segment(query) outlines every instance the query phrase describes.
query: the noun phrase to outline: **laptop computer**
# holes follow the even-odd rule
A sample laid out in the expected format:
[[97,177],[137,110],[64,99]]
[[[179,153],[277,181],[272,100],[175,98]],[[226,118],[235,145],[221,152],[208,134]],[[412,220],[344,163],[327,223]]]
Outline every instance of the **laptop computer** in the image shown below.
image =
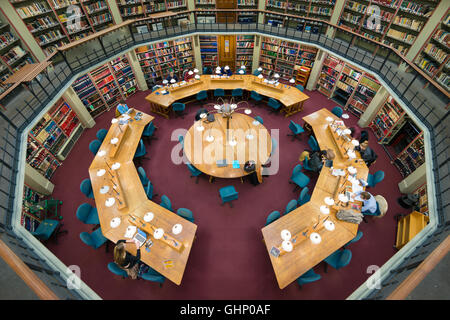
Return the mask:
[[139,247],[140,247],[146,242],[147,238],[147,237],[146,233],[139,229],[137,229],[137,231],[133,238],[133,240],[137,241],[139,243]]

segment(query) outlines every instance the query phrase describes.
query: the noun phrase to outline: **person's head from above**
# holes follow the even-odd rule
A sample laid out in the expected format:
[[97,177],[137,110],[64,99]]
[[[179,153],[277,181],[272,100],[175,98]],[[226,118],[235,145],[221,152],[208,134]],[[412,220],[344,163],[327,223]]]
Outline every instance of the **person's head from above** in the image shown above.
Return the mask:
[[360,145],[361,150],[366,150],[369,144],[367,140],[362,143]]
[[371,197],[370,193],[363,191],[365,192],[361,192],[360,197],[365,200],[369,200]]
[[121,99],[120,102],[121,105],[125,105],[126,103],[127,102],[123,99]]
[[355,128],[354,127],[350,127],[349,130],[351,131],[350,136],[353,137],[355,136]]
[[125,244],[126,243],[120,242],[122,243],[118,243],[114,248],[113,256],[114,260],[117,264],[122,265],[125,260],[126,255]]
[[335,156],[335,154],[333,150],[331,149],[327,149],[325,152],[325,156],[327,160],[334,160]]

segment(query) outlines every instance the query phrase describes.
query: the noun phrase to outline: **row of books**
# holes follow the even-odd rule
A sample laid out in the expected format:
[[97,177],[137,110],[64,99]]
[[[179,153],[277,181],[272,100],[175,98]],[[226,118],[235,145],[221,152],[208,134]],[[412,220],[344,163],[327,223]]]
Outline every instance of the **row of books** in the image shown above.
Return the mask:
[[27,18],[44,13],[49,12],[51,12],[50,11],[49,7],[44,3],[46,2],[36,2],[38,3],[30,4],[30,5],[17,8],[16,9],[18,13],[21,18]]

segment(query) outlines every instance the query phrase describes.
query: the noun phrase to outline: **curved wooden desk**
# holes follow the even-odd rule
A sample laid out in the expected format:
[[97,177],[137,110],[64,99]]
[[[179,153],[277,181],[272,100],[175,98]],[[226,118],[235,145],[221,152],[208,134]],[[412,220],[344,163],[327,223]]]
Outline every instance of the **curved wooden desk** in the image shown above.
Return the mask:
[[[178,87],[172,88],[161,88],[148,95],[145,99],[150,102],[151,111],[163,116],[169,119],[170,106],[178,100],[192,96],[203,90],[210,90],[219,89],[230,90],[238,88],[249,91],[253,90],[264,96],[270,97],[279,101],[283,106],[282,111],[287,117],[303,110],[303,102],[310,98],[295,87],[280,84],[276,87],[264,82],[256,76],[250,75],[234,75],[230,77],[216,78],[218,76],[202,75],[199,80],[193,80],[183,85],[179,85],[183,82],[178,83]],[[164,90],[168,90],[170,94],[160,94]]]
[[[329,168],[324,167],[321,171],[315,187],[312,193],[310,201],[286,215],[285,215],[261,229],[268,253],[280,288],[283,289],[303,274],[326,258],[356,236],[359,225],[338,220],[336,216],[337,206],[331,207],[329,215],[322,214],[319,207],[325,204],[324,199],[328,197],[334,198],[337,204],[337,194],[342,185],[342,180],[332,175]],[[321,149],[332,149],[336,155],[333,164],[334,169],[344,169],[351,165],[357,169],[357,178],[367,179],[368,169],[364,162],[355,163],[342,156],[339,150],[341,143],[337,144],[328,128],[328,122],[324,119],[328,116],[339,119],[326,109],[321,110],[302,118],[311,125]],[[319,218],[323,220],[327,216],[334,222],[335,228],[332,232],[324,229],[317,231],[321,236],[322,242],[314,245],[309,239],[300,235],[298,243],[293,250],[277,257],[270,254],[271,248],[280,246],[282,240],[280,235],[282,230],[286,229],[290,231],[293,237],[318,222]],[[356,158],[360,158],[358,152]]]
[[[128,219],[130,214],[142,218],[148,212],[154,212],[154,217],[151,223],[159,228],[164,228],[165,234],[179,241],[182,245],[182,250],[175,250],[159,240],[154,239],[152,235],[147,234],[147,239],[151,239],[153,244],[148,253],[144,244],[141,248],[141,260],[148,265],[175,283],[179,285],[181,282],[195,234],[197,226],[172,212],[147,199],[145,192],[133,162],[133,158],[144,128],[154,118],[144,113],[142,119],[119,127],[117,123],[112,124],[101,146],[90,167],[89,172],[103,235],[114,243],[125,238],[125,234],[128,227],[133,225]],[[171,227],[176,224],[181,224],[183,228],[181,233],[174,235]],[[114,228],[110,224],[111,220],[118,217],[121,219],[120,225]],[[127,244],[127,251],[135,255],[136,249],[134,244]],[[105,201],[111,197],[116,201],[111,207],[107,207]],[[111,190],[103,195],[99,190],[104,186],[108,186]],[[163,263],[167,260],[173,260],[173,267],[167,268]],[[114,146],[110,142],[113,137],[119,137],[119,142]],[[112,166],[116,162],[120,163],[120,168],[112,171]],[[97,172],[102,169],[106,171],[102,176],[98,176]],[[105,155],[99,156],[101,151],[105,151]],[[136,111],[129,115],[134,118]],[[118,193],[112,190],[115,185]]]
[[[255,160],[257,169],[262,164],[267,162],[270,156],[272,144],[270,134],[264,126],[254,119],[244,114],[235,113],[232,116],[230,123],[229,140],[234,138],[238,144],[231,146],[227,143],[226,119],[219,114],[215,113],[215,121],[210,123],[202,120],[196,121],[186,134],[184,140],[184,153],[191,164],[192,164],[199,170],[213,177],[222,178],[238,178],[249,174],[243,168],[246,161],[251,160]],[[218,167],[216,161],[226,159],[227,166],[223,167]],[[233,160],[239,160],[240,168],[233,168],[232,165]],[[205,140],[210,134],[214,139],[211,143]],[[249,140],[245,137],[249,133],[253,134],[253,139]],[[204,127],[203,131],[196,130],[200,126]]]

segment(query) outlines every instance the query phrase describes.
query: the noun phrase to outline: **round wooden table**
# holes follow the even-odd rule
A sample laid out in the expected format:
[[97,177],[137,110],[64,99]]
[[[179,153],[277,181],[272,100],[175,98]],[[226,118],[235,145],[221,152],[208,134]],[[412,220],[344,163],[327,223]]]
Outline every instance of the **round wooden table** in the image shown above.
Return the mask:
[[[266,163],[270,156],[272,144],[271,138],[267,129],[260,123],[251,117],[240,113],[233,113],[229,122],[229,130],[227,130],[227,118],[222,116],[222,114],[214,113],[215,122],[208,122],[206,118],[195,122],[193,126],[187,132],[184,139],[184,153],[188,161],[199,170],[212,177],[223,178],[238,178],[250,174],[244,170],[244,165],[246,161],[251,160],[255,161],[257,168]],[[216,162],[226,160],[226,166],[218,166]],[[236,159],[239,163],[239,168],[233,168],[233,163]]]

